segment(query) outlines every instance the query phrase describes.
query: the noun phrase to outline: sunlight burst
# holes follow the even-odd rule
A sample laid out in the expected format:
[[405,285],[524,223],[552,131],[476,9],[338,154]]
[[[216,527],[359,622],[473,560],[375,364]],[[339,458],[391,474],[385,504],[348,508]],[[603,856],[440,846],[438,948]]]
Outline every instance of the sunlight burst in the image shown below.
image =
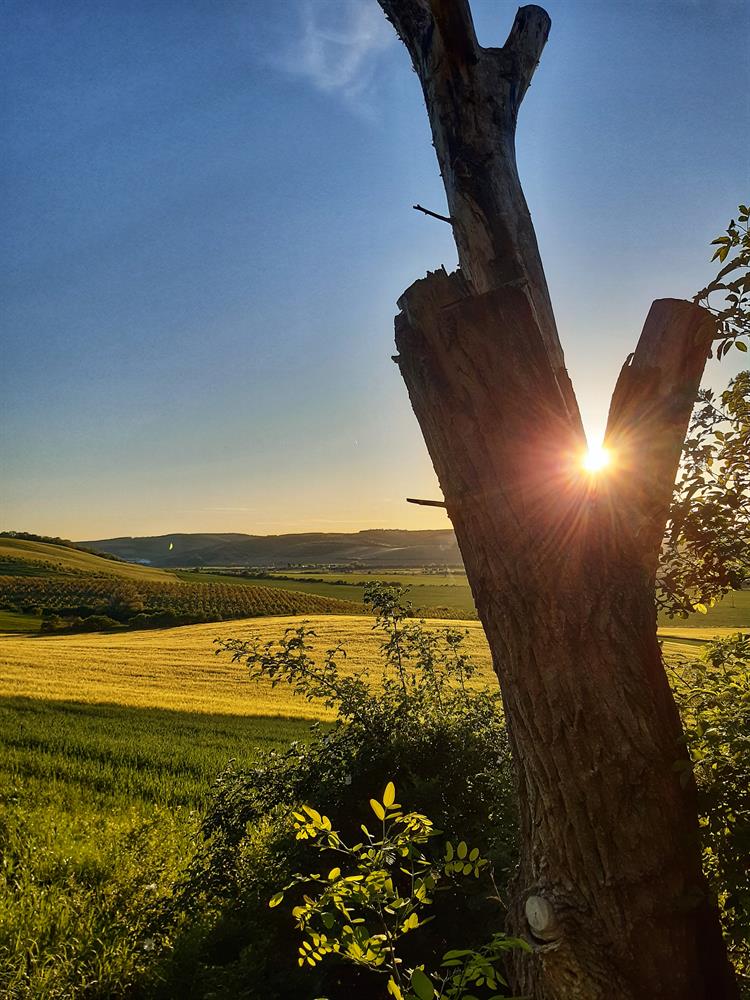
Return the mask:
[[599,473],[609,465],[611,458],[609,451],[602,444],[591,444],[582,459],[583,468],[590,474],[595,474]]

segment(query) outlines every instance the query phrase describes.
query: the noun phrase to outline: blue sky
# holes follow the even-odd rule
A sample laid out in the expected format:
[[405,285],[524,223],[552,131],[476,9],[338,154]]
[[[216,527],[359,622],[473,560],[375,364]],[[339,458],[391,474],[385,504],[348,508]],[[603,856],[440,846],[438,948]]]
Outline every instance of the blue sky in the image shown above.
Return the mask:
[[[406,506],[405,495],[440,495],[392,355],[393,304],[402,290],[429,269],[456,264],[449,228],[410,210],[415,201],[444,211],[444,198],[417,79],[375,0],[204,0],[17,0],[6,0],[0,9],[3,141],[0,406],[0,526],[82,538],[197,530],[258,532],[442,526],[442,512]],[[591,434],[600,433],[618,368],[633,347],[652,298],[691,295],[711,276],[707,246],[748,194],[748,8],[743,0],[549,0],[552,34],[519,118],[518,164],[536,225],[571,375]],[[517,7],[502,0],[473,0],[480,43],[502,44]],[[739,368],[739,355],[709,369],[708,381],[719,387]]]

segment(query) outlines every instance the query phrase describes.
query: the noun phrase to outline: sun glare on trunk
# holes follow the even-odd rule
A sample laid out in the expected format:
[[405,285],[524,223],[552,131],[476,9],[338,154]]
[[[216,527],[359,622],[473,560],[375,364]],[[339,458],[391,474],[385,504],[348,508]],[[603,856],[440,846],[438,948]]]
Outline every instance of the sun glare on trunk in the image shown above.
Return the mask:
[[607,467],[610,462],[610,452],[600,444],[591,444],[582,459],[583,468],[590,474],[598,474]]

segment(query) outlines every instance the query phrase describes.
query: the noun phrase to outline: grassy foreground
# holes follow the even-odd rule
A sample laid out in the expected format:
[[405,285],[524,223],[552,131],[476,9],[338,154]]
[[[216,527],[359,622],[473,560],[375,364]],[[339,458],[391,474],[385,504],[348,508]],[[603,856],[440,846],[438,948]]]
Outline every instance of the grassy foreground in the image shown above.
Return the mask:
[[74,703],[0,698],[0,994],[5,1000],[132,996],[136,982],[149,965],[154,944],[150,934],[150,915],[165,888],[184,868],[192,854],[199,813],[215,778],[232,757],[245,764],[258,754],[304,736],[308,726],[303,722]]
[[[217,636],[276,638],[302,621],[297,617],[262,619],[141,632],[55,636],[7,635],[0,637],[0,996],[9,1000],[76,1000],[150,996],[139,985],[152,965],[155,948],[151,916],[166,886],[184,870],[193,852],[199,815],[215,778],[231,758],[245,764],[258,754],[306,737],[312,707],[281,688],[250,685],[241,667],[213,654],[212,641]],[[345,641],[350,671],[375,668],[379,640],[368,617],[326,615],[312,619],[321,649]],[[727,628],[669,628],[663,642],[668,658],[694,654],[702,642]],[[479,682],[493,683],[487,646],[478,622],[466,622],[469,650],[481,666]]]

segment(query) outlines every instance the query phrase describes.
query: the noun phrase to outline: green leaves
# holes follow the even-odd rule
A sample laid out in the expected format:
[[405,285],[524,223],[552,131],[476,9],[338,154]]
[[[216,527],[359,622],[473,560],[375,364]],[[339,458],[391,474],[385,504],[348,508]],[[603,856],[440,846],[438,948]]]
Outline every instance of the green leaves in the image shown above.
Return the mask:
[[[732,219],[725,234],[713,240],[711,245],[715,247],[711,260],[717,260],[723,265],[712,282],[693,298],[715,316],[717,324],[717,356],[720,360],[733,344],[744,354],[747,350],[747,339],[750,335],[750,234],[748,230],[748,216],[747,205],[740,204],[737,220]],[[738,272],[739,276],[727,282],[727,276]]]
[[[750,386],[750,372],[740,372],[719,397],[711,391],[701,390],[684,445],[680,470],[674,490],[657,579],[657,602],[670,616],[702,613],[729,590],[742,588],[750,572]],[[744,346],[744,341],[724,341],[720,347],[730,348],[732,343]]]
[[455,849],[450,842],[446,843],[444,870],[447,875],[473,875],[478,878],[482,870],[487,867],[488,863],[486,859],[481,858],[479,849],[475,847],[470,850],[465,841],[461,841]]
[[401,808],[400,804],[395,801],[396,795],[395,785],[391,780],[387,784],[382,797],[382,803],[375,799],[370,799],[370,805],[378,820],[385,821],[387,814],[393,818],[398,815]]
[[412,973],[411,978],[411,987],[418,1000],[432,1000],[435,996],[435,991],[431,979],[419,968],[415,968]]
[[322,852],[335,852],[342,861],[325,874],[296,874],[285,888],[271,896],[269,907],[280,905],[286,892],[304,886],[301,899],[291,912],[302,935],[297,960],[299,967],[314,967],[330,954],[375,973],[388,975],[387,993],[396,1000],[478,1000],[472,990],[495,990],[505,982],[498,967],[509,940],[497,934],[485,948],[452,950],[444,955],[441,972],[430,973],[423,962],[410,969],[397,951],[402,937],[417,933],[433,917],[425,913],[445,876],[474,874],[477,878],[487,864],[476,847],[472,848],[462,839],[455,849],[449,841],[445,846],[445,862],[441,868],[424,848],[436,834],[431,821],[421,813],[401,811],[393,781],[388,781],[380,799],[370,799],[370,807],[383,825],[380,838],[364,828],[365,841],[348,846],[326,816],[307,804],[291,814],[298,839],[310,839]]
[[750,939],[748,923],[750,908],[750,877],[746,861],[750,826],[750,633],[737,634],[709,643],[704,649],[700,661],[686,662],[678,669],[672,669],[672,684],[681,714],[690,760],[679,760],[673,765],[683,785],[694,777],[698,795],[704,871],[720,903],[723,930],[736,968],[746,975],[750,970]]
[[712,241],[712,245],[718,244],[718,248],[714,253],[712,260],[719,259],[722,263],[728,254],[732,246],[731,238],[727,237],[721,237]]

